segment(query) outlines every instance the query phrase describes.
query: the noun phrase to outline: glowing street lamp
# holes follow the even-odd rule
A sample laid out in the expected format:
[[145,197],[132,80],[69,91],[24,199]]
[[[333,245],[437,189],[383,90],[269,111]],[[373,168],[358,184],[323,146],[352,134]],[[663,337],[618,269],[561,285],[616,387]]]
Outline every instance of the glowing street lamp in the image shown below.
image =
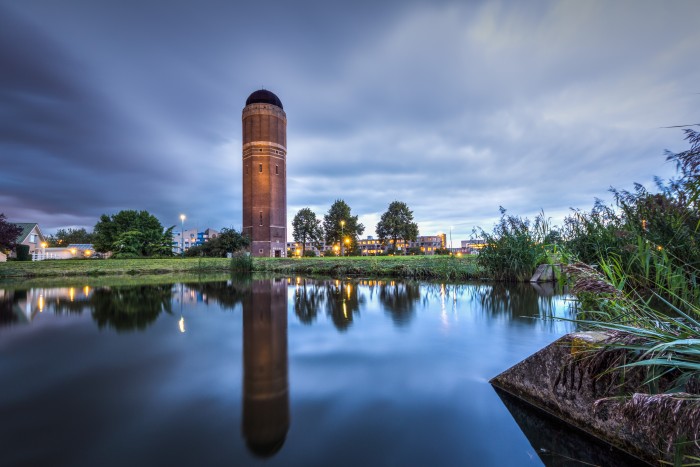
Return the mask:
[[[341,239],[344,235],[344,230],[345,220],[341,220],[340,222],[341,228]],[[341,250],[341,256],[344,256],[344,252],[343,245],[342,242],[340,246]]]
[[185,214],[181,214],[180,216],[181,224],[181,255],[184,259],[184,221],[186,218]]

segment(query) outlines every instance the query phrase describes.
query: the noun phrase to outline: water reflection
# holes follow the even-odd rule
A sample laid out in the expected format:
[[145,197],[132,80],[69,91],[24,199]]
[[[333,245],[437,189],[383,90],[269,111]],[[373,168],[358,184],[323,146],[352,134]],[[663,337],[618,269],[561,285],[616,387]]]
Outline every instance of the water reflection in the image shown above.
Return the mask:
[[642,464],[639,460],[600,442],[581,432],[573,430],[558,420],[538,410],[509,394],[495,388],[494,389],[544,465],[548,467],[570,466],[603,466],[632,467]]
[[[135,286],[96,289],[92,295],[87,301],[92,308],[92,316],[99,328],[108,327],[120,331],[143,330],[155,321],[162,312],[172,313],[171,305],[172,301],[172,285],[154,285],[152,286]],[[64,302],[56,305],[57,311],[69,305]]]
[[[215,456],[233,465],[252,464],[251,454],[284,465],[449,465],[521,465],[516,454],[507,455],[498,443],[527,443],[486,380],[570,329],[568,322],[555,329],[537,319],[522,320],[522,316],[545,318],[565,312],[561,300],[527,286],[517,287],[494,284],[455,284],[351,279],[329,280],[302,278],[277,279],[236,279],[214,282],[188,282],[151,286],[67,287],[58,289],[0,290],[0,325],[14,325],[37,319],[35,336],[28,328],[0,329],[0,342],[14,358],[1,358],[0,378],[18,383],[14,396],[0,398],[0,410],[8,420],[27,421],[19,430],[0,431],[9,440],[29,439],[35,425],[64,426],[64,417],[56,407],[69,407],[76,422],[65,428],[65,439],[95,439],[91,452],[61,442],[35,456],[46,464],[64,450],[83,462],[52,465],[91,465],[90,452],[107,457],[115,439],[127,439],[135,448],[111,465],[146,464],[140,456],[158,458],[173,447],[183,464],[186,451],[211,466]],[[97,386],[105,397],[83,406],[82,391]],[[96,332],[95,327],[140,331],[127,336],[113,332]],[[46,352],[61,354],[46,367]],[[290,399],[290,370],[294,377],[294,399]],[[64,319],[52,315],[83,315],[83,319]],[[32,455],[37,452],[33,443],[25,449]],[[499,457],[478,457],[484,453],[497,453]],[[498,431],[500,440],[488,435]],[[91,356],[81,361],[88,348]],[[31,376],[29,368],[41,369]]]
[[287,287],[284,280],[254,280],[243,299],[243,356],[244,366],[243,389],[243,433],[250,451],[256,455],[263,457],[270,457],[279,451],[284,444],[290,423],[287,342]]
[[411,320],[415,312],[416,305],[420,302],[421,294],[419,284],[413,281],[403,282],[391,281],[379,284],[379,292],[378,297],[385,310],[391,317],[395,325],[400,326],[407,325]]
[[[293,310],[300,323],[310,325],[319,320],[319,314],[324,312],[338,331],[345,332],[350,328],[368,301],[377,301],[396,327],[407,326],[414,318],[418,307],[431,308],[436,301],[440,303],[441,316],[444,323],[457,319],[461,309],[477,310],[486,317],[500,316],[511,319],[563,317],[568,314],[568,308],[562,305],[561,291],[539,284],[512,284],[490,283],[454,284],[351,279],[339,280],[310,279],[298,277],[279,280],[293,287]],[[250,278],[237,278],[228,281],[196,282],[142,286],[121,286],[44,288],[0,290],[0,326],[27,323],[46,310],[59,314],[78,314],[89,312],[100,328],[107,327],[120,331],[143,330],[158,319],[161,313],[172,313],[174,304],[179,303],[179,308],[195,303],[214,304],[223,309],[233,309],[241,304],[255,281]]]
[[317,319],[318,311],[322,305],[324,298],[324,289],[317,281],[297,278],[294,295],[294,313],[303,324],[311,324]]
[[338,331],[346,331],[352,324],[354,315],[359,315],[361,305],[365,304],[365,297],[360,292],[356,282],[352,281],[346,281],[337,280],[333,281],[326,281],[325,285],[326,311]]

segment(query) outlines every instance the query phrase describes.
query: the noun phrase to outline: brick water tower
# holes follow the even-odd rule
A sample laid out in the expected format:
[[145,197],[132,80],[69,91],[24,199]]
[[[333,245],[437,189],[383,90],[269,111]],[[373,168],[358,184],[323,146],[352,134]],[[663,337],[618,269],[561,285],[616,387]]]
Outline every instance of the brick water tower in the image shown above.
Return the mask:
[[286,257],[286,116],[281,101],[274,93],[264,89],[253,92],[248,98],[242,113],[243,207],[242,231],[251,239],[250,251],[253,256],[270,257]]

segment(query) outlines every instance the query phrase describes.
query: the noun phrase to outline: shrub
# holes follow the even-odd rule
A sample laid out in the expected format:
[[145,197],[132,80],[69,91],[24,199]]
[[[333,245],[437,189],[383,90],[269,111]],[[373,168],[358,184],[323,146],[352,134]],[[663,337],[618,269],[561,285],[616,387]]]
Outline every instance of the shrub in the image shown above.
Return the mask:
[[529,219],[510,215],[506,215],[506,210],[500,207],[501,218],[494,228],[493,233],[489,234],[482,230],[475,232],[485,240],[486,247],[482,248],[477,258],[477,262],[492,279],[506,281],[526,281],[531,277],[538,264],[548,261],[548,254],[549,248],[545,248],[544,241],[550,233],[549,223],[541,212],[535,219],[535,223],[531,223]]
[[17,245],[16,246],[16,256],[18,261],[31,261],[30,248],[28,245],[19,244]]

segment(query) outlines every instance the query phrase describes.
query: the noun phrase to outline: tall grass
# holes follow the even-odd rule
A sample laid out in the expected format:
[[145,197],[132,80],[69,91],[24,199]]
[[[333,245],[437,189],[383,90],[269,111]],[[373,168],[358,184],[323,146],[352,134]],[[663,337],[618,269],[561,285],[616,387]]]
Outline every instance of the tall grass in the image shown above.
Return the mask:
[[538,214],[533,222],[526,218],[506,214],[506,210],[500,207],[501,217],[491,233],[487,233],[482,229],[478,229],[475,233],[484,239],[486,246],[480,250],[477,261],[491,279],[501,281],[520,282],[529,280],[538,265],[544,263],[552,263],[558,256],[558,248],[556,242],[559,234],[552,229],[549,221],[542,212]]
[[252,256],[248,253],[241,254],[237,254],[232,256],[231,261],[231,270],[236,273],[248,273],[252,272],[253,268],[253,260]]

